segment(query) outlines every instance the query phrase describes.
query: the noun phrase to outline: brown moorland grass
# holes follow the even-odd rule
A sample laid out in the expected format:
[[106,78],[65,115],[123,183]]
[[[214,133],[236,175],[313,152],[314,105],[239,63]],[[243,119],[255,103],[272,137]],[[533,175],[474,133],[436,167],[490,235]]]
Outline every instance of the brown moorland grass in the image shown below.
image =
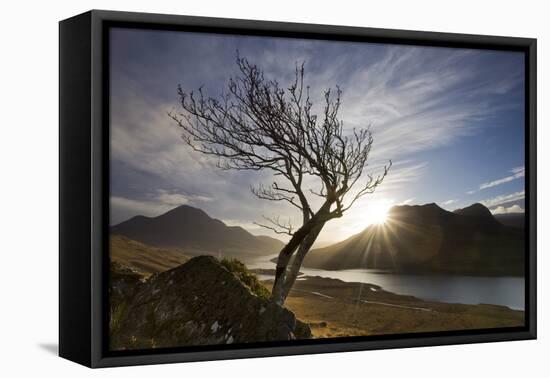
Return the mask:
[[136,241],[120,235],[114,234],[110,236],[110,256],[111,260],[133,269],[141,273],[146,277],[154,273],[168,270],[186,262],[189,258],[179,250],[153,247]]
[[[424,301],[415,297],[399,295],[384,291],[375,285],[356,283],[347,283],[339,280],[317,277],[308,278],[297,281],[285,304],[301,320],[311,325],[313,336],[318,338],[331,337],[380,335],[425,332],[464,330],[524,326],[524,312],[510,309],[503,306],[483,304],[476,305],[454,304]],[[266,286],[270,287],[270,282],[266,281]]]

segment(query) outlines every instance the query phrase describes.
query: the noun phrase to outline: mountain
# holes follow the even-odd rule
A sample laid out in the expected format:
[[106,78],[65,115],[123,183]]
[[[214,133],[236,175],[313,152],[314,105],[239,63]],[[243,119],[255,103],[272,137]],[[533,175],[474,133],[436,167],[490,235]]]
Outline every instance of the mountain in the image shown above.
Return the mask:
[[186,254],[200,254],[205,252],[233,256],[242,254],[259,255],[272,254],[279,251],[284,244],[279,240],[265,236],[255,236],[240,227],[228,226],[221,221],[210,217],[202,210],[186,205],[182,205],[156,217],[137,216],[119,224],[111,227],[111,233],[123,236],[151,246],[163,248],[175,248],[184,250]]
[[454,213],[460,215],[464,216],[470,226],[479,226],[485,229],[491,229],[495,230],[499,229],[501,225],[498,221],[492,214],[488,208],[481,204],[476,203],[464,208],[455,210]]
[[495,215],[495,218],[502,224],[506,226],[511,227],[523,229],[525,228],[525,214],[523,213],[511,213],[509,214],[499,214]]
[[380,269],[414,273],[418,272],[485,275],[522,275],[524,271],[524,236],[521,230],[504,226],[495,219],[487,208],[479,203],[453,212],[447,211],[433,204],[409,206],[396,206],[390,209],[387,222],[381,225],[371,225],[362,232],[334,245],[310,251],[303,262],[305,267],[334,270],[360,268]]

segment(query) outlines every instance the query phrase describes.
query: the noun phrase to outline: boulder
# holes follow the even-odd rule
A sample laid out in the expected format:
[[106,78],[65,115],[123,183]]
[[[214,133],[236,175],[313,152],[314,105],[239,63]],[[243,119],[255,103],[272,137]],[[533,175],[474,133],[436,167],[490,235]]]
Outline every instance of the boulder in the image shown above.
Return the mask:
[[[297,320],[291,311],[255,294],[234,274],[212,256],[198,256],[175,268],[164,272],[155,274],[146,280],[134,279],[135,289],[128,289],[129,277],[117,273],[111,280],[111,292],[116,294],[116,304],[119,308],[115,328],[111,321],[111,349],[140,349],[220,344],[240,344],[244,343],[287,340],[312,337],[309,326]],[[123,302],[119,292],[123,287],[128,296]],[[111,306],[111,314],[117,314],[117,310]]]

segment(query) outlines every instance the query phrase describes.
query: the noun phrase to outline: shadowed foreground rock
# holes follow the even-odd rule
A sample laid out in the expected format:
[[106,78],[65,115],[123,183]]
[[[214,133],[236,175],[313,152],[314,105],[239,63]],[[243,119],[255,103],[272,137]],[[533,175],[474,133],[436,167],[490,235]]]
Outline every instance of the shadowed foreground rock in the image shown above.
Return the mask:
[[309,326],[297,320],[292,312],[252,293],[248,287],[214,258],[209,256],[198,256],[171,270],[156,274],[144,281],[138,274],[127,269],[118,264],[112,265],[111,294],[111,349],[136,349],[195,345],[245,343],[253,342],[286,340],[311,337]]

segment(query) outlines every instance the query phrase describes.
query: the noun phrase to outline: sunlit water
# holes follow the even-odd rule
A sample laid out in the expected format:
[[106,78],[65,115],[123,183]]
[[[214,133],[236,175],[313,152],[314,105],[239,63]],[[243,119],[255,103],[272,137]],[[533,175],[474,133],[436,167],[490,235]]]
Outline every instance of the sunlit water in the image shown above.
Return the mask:
[[[354,269],[333,271],[318,269],[303,268],[299,270],[307,276],[317,276],[338,279],[347,282],[360,282],[378,285],[387,291],[398,294],[411,295],[426,300],[450,303],[477,304],[483,303],[488,304],[502,305],[513,309],[524,310],[524,303],[525,283],[523,277],[486,277],[457,275],[405,274],[398,274],[369,269]],[[247,261],[247,266],[251,269],[263,268],[268,269],[275,269],[275,264],[269,260],[276,256],[269,256],[262,259]],[[262,274],[259,279],[268,279],[274,277]]]

